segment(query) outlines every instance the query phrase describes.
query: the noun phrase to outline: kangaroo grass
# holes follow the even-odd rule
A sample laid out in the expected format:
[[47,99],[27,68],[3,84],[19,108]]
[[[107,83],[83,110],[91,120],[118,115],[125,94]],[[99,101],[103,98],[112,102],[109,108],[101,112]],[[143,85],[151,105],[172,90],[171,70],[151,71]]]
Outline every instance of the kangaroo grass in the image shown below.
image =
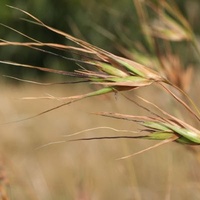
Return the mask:
[[[54,52],[44,50],[43,47],[47,47],[64,51],[68,50],[82,58],[78,59],[71,59],[71,60],[88,66],[87,69],[81,66],[79,70],[74,70],[74,72],[53,69],[8,61],[0,61],[0,63],[20,67],[28,68],[71,77],[78,79],[79,80],[74,82],[88,82],[92,84],[101,86],[101,89],[84,94],[59,98],[50,96],[41,98],[47,98],[68,101],[66,102],[28,118],[16,121],[14,122],[18,122],[34,118],[54,110],[86,98],[105,94],[113,92],[113,93],[132,90],[158,83],[169,94],[179,103],[183,105],[199,122],[200,120],[200,112],[188,95],[161,75],[157,71],[136,62],[113,54],[70,35],[47,25],[36,17],[21,9],[9,6],[27,15],[39,25],[73,42],[76,46],[69,46],[60,44],[48,43],[43,43],[20,32],[4,25],[1,25],[31,40],[31,42],[14,42],[2,40],[1,39],[0,46],[18,46],[27,47],[46,52],[53,55],[60,56],[57,54],[52,53]],[[99,137],[74,139],[68,141],[111,139],[130,138],[139,139],[139,138],[151,140],[161,140],[161,142],[140,152],[133,154],[134,155],[167,143],[174,141],[181,144],[198,145],[200,144],[200,131],[183,121],[167,113],[152,103],[151,103],[141,98],[140,99],[158,109],[165,117],[162,117],[146,109],[153,116],[146,116],[128,115],[117,113],[100,112],[94,114],[109,117],[110,117],[122,120],[127,120],[139,123],[144,128],[141,130],[149,133],[147,135],[139,136],[116,136],[112,137],[107,136]],[[182,100],[164,85],[165,84],[177,90],[186,96],[195,109],[194,111]],[[161,16],[161,19],[172,26],[178,30],[183,31],[172,19],[167,16]],[[26,97],[23,99],[40,99],[40,97]],[[61,58],[68,59],[67,57],[63,57]],[[20,80],[18,77],[14,79]],[[124,158],[131,157],[129,156],[123,157]],[[142,107],[138,104],[139,107]]]
[[182,121],[181,120],[174,117],[170,119],[171,118],[166,118],[164,122],[162,118],[156,117],[140,116],[128,115],[117,113],[112,113],[103,112],[99,113],[95,113],[98,115],[115,118],[116,119],[132,121],[139,123],[146,129],[142,130],[150,132],[150,135],[148,135],[147,139],[160,140],[168,139],[173,135],[177,135],[178,137],[176,141],[180,143],[191,144],[200,144],[200,131]]
[[[133,121],[131,122],[139,123],[143,128],[139,131],[148,133],[144,135],[130,136],[122,135],[124,136],[114,136],[88,137],[69,140],[70,141],[80,141],[101,140],[124,139],[138,139],[157,140],[161,140],[161,142],[140,151],[133,154],[121,157],[116,160],[119,160],[129,158],[145,152],[171,142],[176,142],[180,144],[189,145],[200,145],[200,131],[183,121],[171,115],[154,104],[141,97],[136,97],[144,102],[154,107],[164,115],[164,117],[152,111],[146,107],[141,105],[134,100],[122,94],[120,94],[124,97],[152,115],[153,116],[143,116],[129,115],[117,113],[112,113],[104,112],[94,113],[94,114],[117,119],[122,120]],[[68,136],[73,136],[81,133],[86,131],[84,131],[73,134]]]
[[[41,115],[61,107],[75,102],[84,98],[105,94],[111,92],[134,89],[150,85],[155,82],[162,81],[166,82],[166,80],[162,77],[155,71],[140,64],[130,60],[117,56],[74,37],[68,34],[50,27],[35,17],[23,10],[16,8],[14,8],[24,13],[30,17],[34,20],[40,25],[68,39],[77,44],[81,48],[77,48],[69,46],[65,46],[58,44],[53,44],[41,43],[41,42],[23,34],[22,35],[31,40],[33,42],[18,42],[2,41],[0,44],[2,46],[13,45],[24,46],[32,48],[36,46],[48,46],[53,48],[64,49],[69,49],[75,51],[79,54],[80,53],[87,53],[87,55],[83,56],[84,60],[80,62],[82,62],[89,65],[94,68],[91,70],[87,70],[83,69],[72,72],[67,72],[62,70],[58,70],[42,67],[8,61],[0,61],[0,63],[9,65],[34,69],[51,73],[60,74],[66,76],[70,76],[82,79],[84,79],[84,81],[88,81],[92,84],[96,84],[104,86],[102,88],[93,92],[86,94],[63,98],[61,100],[71,100],[68,102],[60,105],[48,110],[42,112],[32,117],[24,119],[25,120],[33,118]],[[21,34],[19,31],[15,31],[20,34]],[[78,62],[80,60],[75,60]],[[87,56],[90,54],[90,57]]]
[[116,119],[132,121],[141,124],[143,128],[140,132],[145,132],[149,133],[147,135],[133,136],[111,136],[91,137],[74,139],[68,140],[68,142],[75,141],[87,141],[94,140],[127,139],[139,139],[156,140],[160,140],[162,141],[158,143],[147,148],[132,154],[118,158],[117,160],[120,160],[129,158],[145,152],[171,142],[175,142],[186,145],[199,145],[200,143],[200,132],[196,129],[174,117],[167,119],[164,122],[163,118],[157,117],[138,116],[128,115],[118,113],[114,113],[102,112],[100,113],[95,113],[95,114],[108,117],[114,118]]

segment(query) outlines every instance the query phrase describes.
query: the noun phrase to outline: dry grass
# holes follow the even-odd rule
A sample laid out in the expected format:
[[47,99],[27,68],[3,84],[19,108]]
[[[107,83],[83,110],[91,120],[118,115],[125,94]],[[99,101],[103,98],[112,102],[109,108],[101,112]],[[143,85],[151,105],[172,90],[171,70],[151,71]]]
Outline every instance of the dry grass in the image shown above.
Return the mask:
[[[195,91],[196,86],[191,87],[193,92],[186,94],[191,83],[192,72],[191,68],[183,69],[180,58],[175,54],[171,54],[170,48],[161,55],[157,47],[155,38],[168,40],[169,44],[164,43],[166,48],[173,41],[188,41],[199,52],[198,44],[190,26],[175,5],[171,6],[167,1],[163,1],[157,6],[151,3],[144,5],[139,1],[134,1],[136,6],[146,40],[158,66],[151,67],[142,64],[138,61],[122,58],[63,32],[50,27],[32,15],[25,11],[15,8],[29,17],[37,24],[73,42],[73,46],[66,46],[61,44],[41,42],[5,25],[2,26],[26,38],[30,42],[12,42],[1,39],[0,46],[17,46],[26,47],[60,57],[52,52],[45,50],[46,47],[62,51],[66,49],[79,56],[79,59],[61,57],[81,64],[80,69],[73,72],[69,72],[9,61],[1,60],[0,63],[17,67],[21,67],[70,76],[79,80],[82,85],[78,87],[61,85],[34,83],[39,86],[29,86],[30,81],[22,80],[15,77],[10,77],[27,83],[19,88],[3,85],[1,109],[2,155],[2,181],[0,189],[3,198],[7,199],[13,196],[18,199],[75,199],[79,200],[96,199],[196,199],[198,195],[199,185],[199,153],[196,147],[191,146],[200,144],[200,134],[199,130],[200,112],[198,107],[190,97]],[[149,6],[158,18],[149,22],[145,6]],[[92,90],[83,86],[83,82],[89,82]],[[140,139],[161,140],[161,142],[138,140]],[[133,155],[132,159],[119,160],[118,158],[128,158]],[[119,137],[113,141],[108,137]],[[145,154],[138,155],[137,151],[143,153],[145,149]],[[121,137],[129,135],[129,140]],[[172,62],[168,62],[170,58],[174,58]],[[144,98],[137,97],[138,94]]]
[[[183,91],[184,88],[179,88],[180,77],[175,78],[175,83],[171,82],[168,74],[162,75],[161,71],[157,71],[132,60],[117,56],[77,38],[47,25],[36,17],[25,11],[17,8],[13,8],[23,13],[35,21],[35,23],[57,34],[66,38],[75,44],[71,46],[53,43],[43,43],[19,31],[5,25],[3,26],[17,33],[32,41],[30,42],[14,42],[1,39],[0,46],[17,46],[26,47],[54,55],[59,56],[58,54],[38,48],[39,47],[49,47],[61,50],[69,50],[82,57],[80,59],[76,59],[61,57],[65,59],[69,59],[80,63],[89,65],[92,69],[88,69],[83,66],[79,66],[81,69],[70,72],[31,65],[1,60],[0,63],[17,67],[22,67],[32,69],[79,78],[79,83],[88,82],[92,84],[102,86],[101,89],[88,93],[65,97],[56,97],[49,95],[46,97],[28,97],[22,98],[27,100],[34,99],[43,99],[66,100],[69,101],[41,112],[32,117],[25,118],[26,120],[32,118],[42,115],[51,111],[76,102],[86,98],[106,94],[112,92],[116,93],[120,91],[137,89],[154,84],[158,84],[181,105],[199,122],[200,120],[200,112],[198,108],[189,96]],[[142,123],[146,129],[143,130],[150,133],[144,137],[156,140],[162,140],[161,145],[165,143],[175,141],[190,144],[200,144],[200,131],[187,123],[164,111],[155,104],[149,103],[157,109],[165,116],[163,117],[148,110],[148,112],[154,116],[131,116],[134,121]],[[177,20],[181,22],[183,31],[191,36],[190,40],[194,42],[190,27],[180,15],[178,11],[175,13]],[[175,7],[171,7],[169,3],[165,3],[160,5],[171,13]],[[183,74],[186,74],[182,81],[189,80],[186,84],[190,83],[191,75],[183,70]],[[184,101],[174,93],[172,89],[176,89],[186,100]],[[121,114],[117,114],[117,118],[129,120],[131,118]],[[168,26],[171,22],[175,27],[179,24],[168,17]],[[116,118],[116,114],[111,113],[111,114],[100,113],[100,115],[109,116]],[[158,55],[158,60],[162,58]],[[171,88],[166,88],[167,84]],[[163,10],[161,13],[166,14]],[[153,4],[151,7],[155,9]],[[177,84],[176,78],[178,80],[178,86]],[[170,69],[171,72],[174,69]],[[42,85],[36,82],[34,83]],[[187,101],[189,100],[189,106]],[[184,85],[180,84],[181,87]]]
[[[131,122],[114,120],[92,115],[88,112],[110,111],[111,112],[116,111],[128,114],[134,113],[143,114],[144,111],[135,106],[120,95],[109,94],[104,97],[95,97],[91,99],[87,99],[77,103],[30,120],[18,123],[1,126],[1,153],[2,167],[7,173],[6,178],[8,181],[3,185],[6,190],[9,197],[17,199],[78,199],[153,199],[179,199],[183,200],[189,198],[196,199],[199,194],[199,175],[198,170],[199,166],[194,155],[183,146],[174,143],[154,149],[131,159],[120,161],[116,161],[115,159],[138,151],[156,143],[137,140],[130,140],[88,141],[54,144],[38,149],[36,149],[42,145],[66,139],[63,135],[70,134],[75,132],[93,127],[104,126],[134,131],[137,127]],[[1,112],[0,119],[4,122],[26,117],[32,115],[56,105],[57,101],[40,100],[30,101],[18,100],[22,97],[30,95],[40,96],[46,93],[57,96],[61,96],[65,95],[70,96],[80,92],[80,88],[75,88],[71,90],[65,86],[41,87],[28,85],[28,84],[17,87],[2,84],[2,89],[0,106]],[[94,136],[124,134],[105,129],[102,129],[84,133],[78,136],[82,136],[90,137]],[[159,95],[159,102],[165,94],[159,90],[151,89],[150,94],[155,94]],[[138,93],[145,96],[149,94],[144,90]],[[81,90],[87,92],[88,88],[83,87]],[[150,100],[155,100],[153,96]]]

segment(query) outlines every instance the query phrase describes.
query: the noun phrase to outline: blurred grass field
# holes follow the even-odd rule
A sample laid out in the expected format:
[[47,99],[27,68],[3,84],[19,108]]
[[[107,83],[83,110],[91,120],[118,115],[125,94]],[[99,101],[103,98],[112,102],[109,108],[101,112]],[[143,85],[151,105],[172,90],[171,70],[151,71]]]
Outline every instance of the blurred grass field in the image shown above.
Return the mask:
[[[0,188],[1,192],[6,191],[6,195],[7,199],[37,199],[45,200],[54,199],[97,200],[102,199],[106,200],[113,199],[141,200],[150,199],[158,200],[163,199],[185,200],[190,199],[199,199],[200,194],[199,185],[200,177],[199,170],[198,155],[188,150],[185,146],[174,143],[165,145],[128,159],[116,161],[116,158],[131,154],[146,148],[156,143],[155,141],[135,140],[100,140],[90,141],[68,142],[53,144],[49,144],[53,142],[68,140],[63,136],[87,129],[97,127],[111,127],[116,129],[125,130],[136,131],[139,127],[132,122],[106,118],[92,114],[92,112],[105,111],[117,112],[129,114],[142,114],[144,111],[125,99],[119,95],[110,94],[102,97],[96,97],[84,100],[61,108],[32,119],[25,121],[3,125],[0,126],[1,134],[0,147],[1,155],[0,159],[1,186]],[[60,104],[61,102],[54,100],[21,100],[20,98],[28,96],[38,96],[50,95],[59,97],[62,96],[69,96],[86,92],[90,90],[88,87],[81,86],[81,87],[63,85],[46,87],[34,86],[30,84],[12,85],[1,81],[0,116],[1,123],[17,120],[32,116],[45,110]],[[153,102],[157,101],[167,109],[175,111],[173,107],[165,107],[171,100],[164,96],[164,93],[157,88],[152,87],[128,93],[133,99],[135,94],[147,97]],[[70,138],[119,135],[137,135],[141,133],[133,133],[115,132],[104,128],[97,130],[89,131]],[[194,84],[198,84],[197,80]]]

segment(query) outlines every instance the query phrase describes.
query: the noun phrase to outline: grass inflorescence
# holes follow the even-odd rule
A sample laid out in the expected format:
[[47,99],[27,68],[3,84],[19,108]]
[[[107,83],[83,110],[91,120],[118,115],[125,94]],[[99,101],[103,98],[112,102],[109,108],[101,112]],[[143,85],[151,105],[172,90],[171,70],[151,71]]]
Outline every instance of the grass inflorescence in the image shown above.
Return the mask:
[[[198,154],[195,147],[200,144],[200,132],[199,128],[200,118],[200,110],[190,95],[191,81],[195,74],[195,70],[194,66],[184,62],[178,54],[174,52],[173,45],[178,42],[185,42],[191,45],[194,49],[196,55],[200,55],[199,46],[195,34],[190,25],[174,3],[170,3],[167,1],[160,1],[154,4],[153,1],[145,1],[133,0],[139,19],[142,33],[145,44],[136,44],[133,49],[125,48],[117,44],[117,48],[125,57],[116,55],[62,31],[56,29],[48,25],[30,13],[21,9],[10,6],[9,7],[23,13],[28,18],[25,21],[44,28],[70,41],[70,45],[63,44],[59,43],[43,42],[26,34],[4,24],[0,25],[10,31],[14,32],[24,38],[27,42],[17,42],[0,39],[0,47],[15,47],[28,48],[57,57],[77,64],[77,68],[71,71],[55,68],[44,67],[28,63],[22,63],[0,59],[0,64],[36,70],[57,75],[61,75],[68,81],[56,82],[42,82],[6,75],[4,77],[16,80],[22,83],[44,86],[67,85],[69,91],[71,88],[70,84],[86,84],[92,87],[93,91],[82,92],[82,89],[78,90],[80,93],[67,96],[56,96],[48,94],[44,96],[29,96],[21,98],[27,102],[31,100],[41,101],[56,100],[57,105],[42,111],[36,111],[36,114],[28,116],[23,116],[19,119],[4,123],[1,123],[2,127],[6,124],[12,124],[32,119],[56,110],[65,106],[72,105],[69,109],[76,108],[75,103],[81,103],[79,102],[88,98],[89,104],[79,104],[79,106],[87,105],[89,114],[104,117],[102,118],[117,121],[114,126],[120,126],[124,122],[130,122],[131,128],[120,129],[108,126],[101,126],[94,124],[95,128],[86,128],[81,131],[75,131],[71,135],[71,129],[69,124],[67,124],[67,134],[63,136],[47,142],[41,145],[36,144],[35,152],[43,152],[50,146],[61,146],[67,144],[72,144],[79,150],[79,141],[84,145],[84,141],[90,141],[97,140],[101,145],[100,141],[105,140],[135,140],[135,144],[141,145],[141,142],[154,141],[155,143],[149,147],[146,147],[131,154],[126,151],[125,156],[123,150],[117,148],[117,155],[112,154],[112,158],[129,162],[129,171],[131,171],[132,179],[135,179],[132,164],[129,158],[156,148],[166,144],[173,143],[190,150],[194,151]],[[101,157],[100,152],[97,153],[95,145],[90,148],[86,154],[85,146],[80,151],[73,152],[79,159],[79,164],[72,165],[73,160],[67,150],[67,155],[62,155],[59,159],[57,155],[50,155],[61,161],[67,159],[68,168],[78,167],[89,163],[89,170],[88,174],[93,171],[94,166],[101,165],[104,161],[94,162]],[[104,99],[105,95],[115,93],[115,99],[122,98],[129,102],[120,103],[121,109],[126,109],[129,113],[125,114],[118,111],[100,111],[96,112],[92,110],[95,103],[97,109],[108,101]],[[36,163],[34,167],[29,162],[28,166],[36,169],[31,176],[35,190],[48,199],[51,197],[47,183]],[[91,194],[91,183],[85,184],[80,172],[79,181],[77,199],[89,199],[88,194]],[[67,113],[66,119],[73,118],[76,129],[81,117],[72,110],[71,113]],[[53,121],[56,132],[60,126],[59,120],[66,124],[65,116],[60,118],[56,116]],[[124,173],[119,163],[114,164],[120,168],[114,172],[113,167],[111,170],[117,177]],[[148,176],[157,171],[145,166],[148,170]],[[48,124],[43,127],[49,133],[51,128]],[[93,135],[93,134],[102,129],[103,135]],[[41,123],[35,125],[36,129],[41,131]],[[109,144],[110,151],[114,151],[116,147]],[[103,97],[101,101],[96,103],[97,96]],[[92,131],[92,135],[86,136],[79,136]],[[74,178],[70,170],[71,181],[75,184]],[[43,186],[41,191],[36,183],[39,182]],[[71,57],[65,56],[65,52],[71,52]],[[160,91],[152,94],[152,88]],[[145,99],[139,92],[144,90]],[[87,154],[89,152],[92,156],[92,162]],[[141,108],[142,112],[138,114],[136,110]],[[171,191],[168,191],[165,199],[171,199],[167,198]],[[137,199],[143,199],[137,193]],[[88,121],[84,120],[84,124],[88,125]],[[101,150],[106,151],[103,144]],[[34,173],[41,176],[35,178]],[[97,178],[101,181],[102,174]],[[95,182],[98,188],[97,180],[91,180]],[[128,149],[121,144],[121,148]],[[106,169],[110,163],[106,162]],[[105,153],[108,158],[111,154]],[[46,159],[48,153],[43,155]],[[123,33],[119,33],[123,39]],[[5,188],[1,188],[2,194]],[[87,144],[87,149],[91,146]],[[106,134],[110,131],[111,135]],[[178,157],[176,162],[180,161]],[[166,183],[170,186],[172,183]],[[136,128],[136,124],[140,128]],[[19,136],[18,140],[22,140]],[[3,198],[7,199],[7,195]],[[171,150],[169,153],[173,154]],[[155,177],[153,179],[155,183]]]
[[[200,121],[199,111],[191,99],[179,86],[172,77],[173,74],[169,71],[165,74],[154,67],[153,68],[143,65],[138,62],[118,56],[97,47],[57,29],[50,27],[40,20],[26,11],[9,6],[23,13],[29,17],[38,25],[43,27],[53,32],[62,36],[71,41],[76,45],[70,46],[54,43],[44,43],[33,38],[19,31],[2,24],[5,27],[21,35],[30,40],[30,42],[13,42],[1,39],[0,46],[18,46],[27,47],[53,54],[51,51],[47,51],[41,48],[48,47],[63,50],[70,50],[81,58],[72,59],[79,64],[80,68],[72,72],[58,70],[26,64],[19,63],[1,60],[0,63],[9,65],[35,69],[41,71],[69,76],[76,79],[75,83],[89,82],[91,84],[100,86],[102,88],[89,93],[60,98],[49,96],[43,98],[56,99],[66,101],[66,102],[60,105],[42,112],[32,117],[35,117],[46,113],[53,110],[80,100],[86,98],[101,95],[112,92],[117,93],[123,91],[127,91],[151,85],[161,85],[166,92],[174,98],[199,121]],[[111,114],[105,113],[101,115],[114,117],[120,119],[128,119],[130,118],[144,126],[149,135],[141,137],[144,138],[154,140],[167,140],[171,138],[174,141],[184,144],[200,144],[200,135],[199,131],[190,125],[163,111],[162,112],[167,116],[164,118],[158,115],[150,117],[140,116],[131,116],[127,117],[119,114]],[[149,29],[145,29],[149,38],[147,38],[148,42],[151,37],[160,37],[166,40],[177,40],[176,38],[183,40],[191,40],[195,44],[194,36],[191,33],[190,27],[179,13],[174,11],[169,4],[164,3],[162,9],[174,14],[179,23],[175,21],[160,10],[156,10],[155,5],[150,4],[150,6],[160,18],[162,27],[158,27],[161,34],[155,35],[159,30],[154,31],[155,26],[148,25]],[[187,101],[189,100],[192,104],[188,106],[186,102],[176,95],[173,91],[175,88]],[[143,25],[147,26],[146,21],[140,10],[139,15],[143,16]],[[26,97],[23,99],[39,99],[36,97]],[[163,58],[159,63],[164,63]],[[172,31],[171,33],[164,30],[168,30]],[[87,66],[87,68],[82,66],[81,65]]]

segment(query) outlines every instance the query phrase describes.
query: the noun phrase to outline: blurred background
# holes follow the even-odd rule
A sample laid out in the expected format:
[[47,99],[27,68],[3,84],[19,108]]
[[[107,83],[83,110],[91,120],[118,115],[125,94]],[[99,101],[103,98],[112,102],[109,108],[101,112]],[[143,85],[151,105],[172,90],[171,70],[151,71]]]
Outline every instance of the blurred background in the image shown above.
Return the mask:
[[[81,94],[91,91],[92,87],[87,85],[64,85],[42,86],[24,83],[6,78],[2,75],[8,75],[38,81],[47,81],[64,80],[68,78],[57,75],[53,75],[35,70],[16,67],[0,64],[0,119],[1,123],[0,130],[1,135],[0,146],[0,199],[28,199],[47,200],[51,199],[100,200],[120,199],[132,200],[159,199],[176,200],[199,199],[200,193],[199,154],[185,146],[174,144],[168,144],[123,161],[116,161],[117,158],[134,153],[155,144],[155,141],[133,140],[86,141],[66,143],[67,135],[97,127],[101,128],[78,134],[76,137],[134,134],[138,135],[135,131],[142,128],[132,122],[122,121],[97,116],[91,113],[101,111],[117,112],[127,114],[142,115],[146,112],[121,96],[111,94],[81,101],[34,118],[16,123],[6,123],[33,116],[43,111],[64,103],[57,100],[38,99],[34,100],[22,100],[23,97],[39,97],[47,95],[60,97]],[[149,57],[144,52],[152,53],[151,47],[144,36],[138,11],[137,1],[125,0],[121,1],[107,0],[100,1],[94,0],[62,0],[58,1],[48,0],[23,1],[19,0],[0,0],[0,23],[4,24],[43,42],[70,44],[66,39],[30,22],[26,21],[27,17],[22,13],[6,6],[11,5],[22,9],[34,15],[50,26],[68,33],[118,55],[140,60],[147,65],[153,65],[149,62]],[[0,47],[0,60],[6,60],[57,69],[72,70],[78,66],[74,63],[36,50],[12,46]],[[199,127],[198,123],[194,123],[189,114],[182,116],[173,100],[158,88],[150,87],[126,94],[133,98],[135,94],[144,97],[172,113]],[[177,0],[176,3],[181,12],[191,25],[195,35],[199,37],[200,4],[198,0]],[[192,47],[188,45],[185,39],[171,44],[172,53],[176,52],[179,56],[183,70],[190,64],[198,71],[199,61]],[[28,40],[21,35],[1,25],[0,32],[0,38],[4,40],[23,42]],[[200,83],[199,74],[195,73],[187,89],[192,98],[200,105],[199,96],[197,92]],[[67,52],[62,52],[54,50],[55,52],[69,57],[74,56]],[[155,13],[149,10],[148,14],[153,20]],[[122,130],[117,132],[107,127]],[[176,69],[172,74],[176,73]]]

